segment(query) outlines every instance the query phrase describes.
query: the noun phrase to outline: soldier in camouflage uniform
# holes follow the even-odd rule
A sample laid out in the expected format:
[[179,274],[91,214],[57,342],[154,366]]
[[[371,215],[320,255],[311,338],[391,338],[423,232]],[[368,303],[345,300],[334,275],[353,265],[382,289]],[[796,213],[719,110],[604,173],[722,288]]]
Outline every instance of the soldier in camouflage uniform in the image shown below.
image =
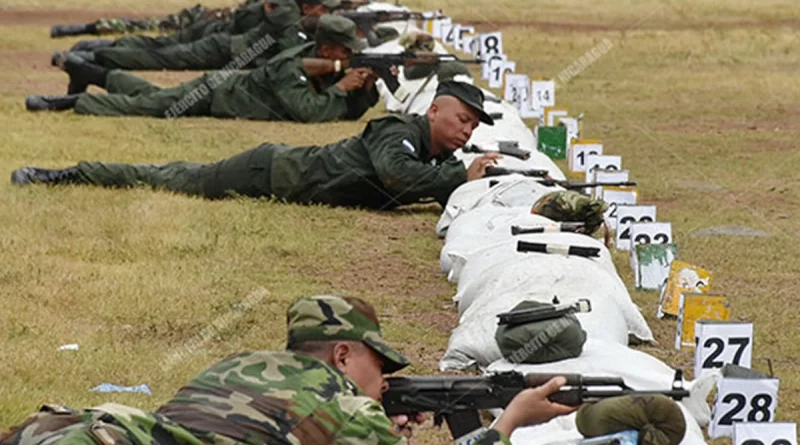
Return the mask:
[[[139,48],[120,45],[98,48],[91,51],[78,51],[72,52],[87,61],[108,69],[143,70],[207,70],[224,68],[260,41],[267,41],[266,49],[253,59],[237,65],[236,69],[247,69],[261,66],[274,56],[283,51],[306,43],[307,37],[301,24],[301,17],[319,16],[332,12],[338,5],[338,0],[326,0],[321,4],[304,3],[301,12],[294,0],[269,0],[266,4],[272,7],[258,25],[240,34],[233,34],[229,32],[217,32],[187,43],[176,44],[157,48]],[[65,53],[57,52],[53,54],[53,63],[64,69]]]
[[[71,62],[69,93],[79,93],[65,96],[30,96],[26,102],[29,111],[74,109],[77,113],[110,116],[133,115],[165,118],[183,116],[207,116],[264,120],[290,120],[304,122],[315,122],[342,119],[357,119],[378,102],[379,95],[374,85],[378,75],[366,68],[356,68],[345,74],[341,67],[354,53],[364,48],[365,44],[355,36],[355,23],[343,17],[332,15],[322,16],[314,44],[310,43],[284,51],[265,65],[249,72],[239,72],[230,70],[207,73],[202,77],[173,88],[160,89],[144,80],[119,70],[108,71],[84,62]],[[102,95],[80,93],[86,90],[88,84],[99,85],[114,94]],[[259,52],[255,46],[250,54],[254,56]],[[270,44],[266,41],[260,49],[264,50]]]
[[63,170],[49,170],[25,167],[12,173],[12,182],[21,185],[36,183],[61,184],[91,184],[115,187],[129,187],[145,184],[162,189],[214,199],[235,195],[255,197],[272,196],[292,202],[388,209],[433,197],[443,206],[454,189],[468,180],[480,178],[499,155],[495,153],[476,158],[469,168],[452,156],[452,152],[465,145],[480,121],[492,126],[493,121],[483,109],[483,92],[470,84],[450,81],[439,84],[436,98],[426,115],[392,115],[370,121],[360,135],[327,145],[294,148],[281,144],[267,143],[226,160],[210,164],[176,162],[161,166],[84,162]]
[[[236,445],[293,444],[314,445],[337,444],[406,444],[408,418],[387,418],[380,401],[388,386],[382,375],[400,370],[410,364],[406,358],[386,344],[381,335],[379,322],[373,307],[361,299],[323,295],[298,300],[287,311],[288,339],[286,352],[261,351],[234,355],[203,371],[154,413],[115,404],[107,404],[80,412],[64,407],[47,407],[0,437],[0,445]],[[557,416],[573,412],[574,408],[553,403],[546,399],[566,382],[559,376],[541,387],[520,392],[506,408],[493,427],[476,440],[481,444],[510,444],[508,437],[516,427],[545,422]]]

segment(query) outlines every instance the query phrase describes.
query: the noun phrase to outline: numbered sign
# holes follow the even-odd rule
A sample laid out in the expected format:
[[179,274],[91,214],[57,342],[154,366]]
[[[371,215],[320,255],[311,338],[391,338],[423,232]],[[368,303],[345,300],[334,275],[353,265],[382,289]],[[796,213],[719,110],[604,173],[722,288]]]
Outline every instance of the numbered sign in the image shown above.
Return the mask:
[[678,246],[673,243],[671,244],[644,244],[632,246],[632,266],[634,270],[634,279],[636,288],[644,290],[658,290],[667,283],[671,263],[678,257]]
[[722,378],[718,386],[718,391],[712,411],[712,416],[709,428],[709,434],[711,438],[732,437],[733,433],[733,424],[741,422],[751,422],[765,423],[773,421],[778,402],[777,396],[779,387],[779,379],[756,379]]
[[[593,181],[597,183],[616,183],[629,181],[629,170],[595,170]],[[597,199],[601,197],[603,192],[603,186],[599,186],[589,189],[591,196]]]
[[502,88],[504,83],[505,76],[508,74],[513,74],[516,68],[516,62],[505,61],[501,62],[497,62],[494,66],[490,66],[489,88]]
[[568,168],[570,172],[581,173],[586,171],[586,161],[588,156],[593,155],[603,155],[603,146],[599,141],[593,140],[576,140],[571,146],[568,152]]
[[504,54],[502,40],[502,32],[493,32],[495,33],[479,34],[479,55],[482,57],[486,57],[500,55]]
[[443,25],[452,24],[452,18],[443,18],[437,19],[432,21],[432,26],[430,32],[434,38],[439,39],[443,39]]
[[478,58],[477,52],[479,51],[477,36],[475,35],[467,35],[463,37],[461,50],[463,53],[471,55],[474,58]]
[[482,79],[486,80],[490,80],[490,74],[493,67],[499,63],[507,61],[507,56],[502,54],[497,55],[492,55],[487,57],[483,59],[484,61],[481,66],[482,74]]
[[618,228],[617,223],[618,208],[622,205],[636,205],[637,201],[638,193],[636,189],[632,187],[605,187],[603,193],[602,200],[609,204],[609,208],[604,215],[605,221],[615,232]]
[[617,155],[586,155],[585,172],[585,181],[589,182],[593,179],[595,169],[606,170],[621,170],[621,156]]
[[704,370],[717,369],[728,363],[749,368],[751,366],[753,346],[753,323],[712,321],[708,320],[698,320],[695,324],[695,377],[700,376]]
[[696,340],[695,328],[697,320],[712,321],[728,321],[730,316],[730,305],[726,296],[716,295],[711,295],[700,293],[681,293],[680,309],[676,329],[675,347],[677,350],[694,348]]
[[781,422],[767,423],[742,422],[733,424],[733,445],[798,445],[797,440],[797,432],[796,423]]
[[466,36],[475,32],[475,28],[470,26],[457,25],[454,30],[454,48],[460,51],[464,51],[464,41]]
[[456,24],[450,23],[443,23],[441,26],[441,40],[443,44],[451,46],[455,43],[455,35],[456,27],[461,26]]
[[618,205],[616,216],[617,222],[616,238],[615,242],[617,250],[631,250],[631,225],[634,223],[650,223],[656,221],[656,206],[648,205],[646,206]]
[[569,117],[565,117],[560,119],[559,125],[565,126],[567,130],[567,149],[569,150],[572,144],[573,140],[576,140],[580,138],[580,123],[578,118]]
[[568,116],[568,111],[567,109],[551,107],[545,107],[544,115],[542,120],[539,122],[546,126],[557,126],[559,118],[564,118]]
[[505,81],[504,99],[516,107],[520,112],[521,117],[526,118],[526,114],[530,114],[530,81],[528,75],[514,74],[507,74]]
[[635,223],[631,224],[630,241],[631,245],[650,244],[669,244],[673,242],[671,222],[654,222],[652,223]]
[[532,94],[531,101],[531,108],[538,116],[543,116],[545,108],[555,106],[555,84],[553,80],[534,80],[531,84],[531,90]]
[[657,314],[657,318],[662,318],[666,315],[671,315],[678,316],[680,308],[679,305],[681,293],[707,293],[711,290],[712,276],[711,272],[703,268],[681,261],[673,261],[670,267],[670,273],[667,285],[662,288]]

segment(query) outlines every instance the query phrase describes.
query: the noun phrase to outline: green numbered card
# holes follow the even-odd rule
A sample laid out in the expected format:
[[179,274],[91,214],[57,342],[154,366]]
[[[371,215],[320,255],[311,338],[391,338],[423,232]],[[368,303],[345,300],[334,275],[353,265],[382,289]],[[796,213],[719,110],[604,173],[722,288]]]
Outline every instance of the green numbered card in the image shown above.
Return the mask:
[[542,152],[549,156],[552,159],[557,160],[566,159],[567,137],[567,128],[564,126],[560,126],[546,127],[540,126],[537,127],[538,135],[538,151]]

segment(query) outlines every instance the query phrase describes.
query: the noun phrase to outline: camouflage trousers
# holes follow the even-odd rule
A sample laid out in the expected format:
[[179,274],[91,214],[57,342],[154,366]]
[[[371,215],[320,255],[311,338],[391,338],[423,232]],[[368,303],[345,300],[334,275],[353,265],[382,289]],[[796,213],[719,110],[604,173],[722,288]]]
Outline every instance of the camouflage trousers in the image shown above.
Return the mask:
[[186,8],[174,14],[170,14],[165,17],[152,17],[141,19],[117,18],[100,18],[94,24],[99,35],[133,33],[151,31],[175,31],[187,28],[196,23],[205,20],[225,20],[231,17],[232,8],[210,9],[198,4],[191,8]]
[[162,165],[127,164],[92,162],[81,162],[76,166],[80,179],[77,183],[110,187],[130,187],[145,185],[157,189],[212,199],[219,199],[232,196],[261,197],[271,197],[271,175],[272,159],[276,146],[271,143],[262,145],[221,161],[207,164],[180,161]]
[[7,432],[0,432],[0,445],[178,445],[203,445],[203,442],[181,426],[160,415],[145,412],[141,410],[117,404],[107,404],[92,409],[77,411],[63,406],[45,405],[41,410]]

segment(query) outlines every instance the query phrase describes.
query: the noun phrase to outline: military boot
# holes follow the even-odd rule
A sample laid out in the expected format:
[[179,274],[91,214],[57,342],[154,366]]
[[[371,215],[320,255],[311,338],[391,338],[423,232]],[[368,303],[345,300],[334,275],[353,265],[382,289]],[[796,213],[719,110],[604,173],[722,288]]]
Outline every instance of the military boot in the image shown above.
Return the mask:
[[16,185],[21,186],[39,183],[52,184],[71,184],[78,183],[80,176],[76,165],[65,169],[45,169],[33,167],[23,167],[12,172],[11,177],[11,182]]
[[60,37],[80,35],[87,34],[96,34],[97,30],[95,24],[79,24],[77,25],[58,25],[51,27],[51,38],[56,38]]
[[69,76],[70,80],[68,85],[67,94],[72,95],[86,92],[89,85],[95,85],[104,88],[107,74],[109,70],[96,64],[90,63],[70,52],[65,54],[62,63],[62,68]]
[[61,111],[74,108],[78,98],[78,95],[55,96],[31,95],[26,98],[25,106],[28,111],[41,111],[46,110]]
[[70,48],[70,52],[79,51],[95,51],[93,50],[114,46],[115,41],[111,40],[97,39],[95,40],[83,40],[78,42]]
[[82,60],[86,62],[93,63],[95,60],[95,56],[93,52],[89,51],[57,51],[52,53],[51,60],[51,65],[56,66],[65,71],[65,63],[67,59],[67,54],[72,55],[73,58]]

